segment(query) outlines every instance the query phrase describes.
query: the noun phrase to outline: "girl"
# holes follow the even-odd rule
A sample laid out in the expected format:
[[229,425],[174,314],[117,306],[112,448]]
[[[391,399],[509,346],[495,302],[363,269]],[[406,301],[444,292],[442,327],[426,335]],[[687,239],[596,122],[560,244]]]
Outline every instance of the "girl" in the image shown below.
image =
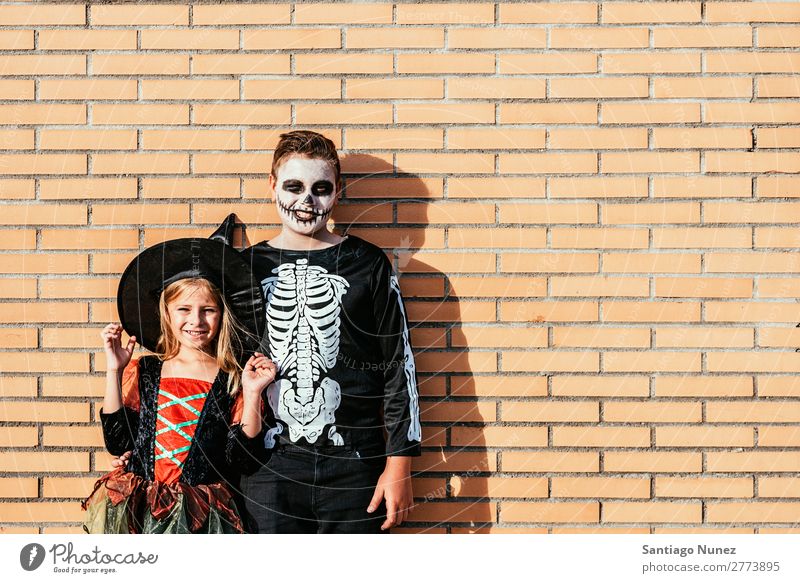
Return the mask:
[[[122,324],[109,324],[102,331],[106,360],[106,390],[100,415],[107,450],[114,456],[132,450],[127,468],[118,468],[101,478],[82,507],[88,512],[84,529],[92,533],[220,533],[243,532],[243,525],[228,482],[235,479],[238,469],[263,460],[263,433],[261,425],[261,392],[275,376],[275,364],[257,351],[241,367],[240,356],[263,327],[263,305],[249,269],[234,250],[219,242],[203,239],[182,239],[164,242],[145,251],[131,263],[119,283],[118,306]],[[154,354],[130,361],[137,338]],[[120,343],[123,328],[131,335],[126,347]]]

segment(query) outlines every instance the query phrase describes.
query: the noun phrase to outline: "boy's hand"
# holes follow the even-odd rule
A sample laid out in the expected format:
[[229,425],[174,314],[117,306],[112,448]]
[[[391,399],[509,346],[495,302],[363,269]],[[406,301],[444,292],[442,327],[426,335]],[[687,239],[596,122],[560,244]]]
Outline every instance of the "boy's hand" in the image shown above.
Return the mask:
[[127,366],[131,359],[136,343],[136,337],[132,335],[129,339],[126,347],[122,347],[121,342],[123,327],[119,324],[112,323],[107,325],[101,333],[104,343],[104,347],[107,363],[106,365],[107,371],[113,371],[120,372]]
[[386,501],[387,518],[381,526],[382,531],[401,524],[407,519],[409,512],[413,505],[413,495],[410,472],[411,466],[411,458],[400,456],[391,456],[387,458],[386,468],[379,478],[373,497],[366,512],[372,513],[377,509],[382,499]]
[[248,396],[260,396],[263,391],[275,378],[277,371],[277,367],[274,362],[259,352],[255,352],[247,362],[243,368],[242,377],[242,385],[243,393]]

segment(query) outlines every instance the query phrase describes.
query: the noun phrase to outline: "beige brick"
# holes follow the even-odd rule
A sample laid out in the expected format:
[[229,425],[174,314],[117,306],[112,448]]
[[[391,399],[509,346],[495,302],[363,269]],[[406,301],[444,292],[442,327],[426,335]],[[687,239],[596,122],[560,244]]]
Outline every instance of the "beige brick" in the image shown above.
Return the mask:
[[800,337],[800,330],[795,326],[791,328],[773,328],[761,327],[759,334],[759,346],[763,347],[784,348],[795,348]]
[[[7,273],[16,274],[20,273],[29,274],[39,273],[44,274],[71,274],[88,272],[88,257],[84,254],[45,254],[40,252],[35,255],[8,255],[0,266],[0,273]],[[38,314],[38,306],[30,305],[25,308],[30,310]]]
[[784,477],[758,476],[758,498],[795,498],[798,486],[800,485],[800,478],[796,477]]
[[[537,204],[515,203],[498,204],[501,223],[553,224],[564,223],[568,224],[585,223],[597,223],[597,205],[593,203],[547,203]],[[533,255],[529,258],[538,259],[538,255]],[[551,253],[548,260],[554,260]]]
[[[381,73],[386,74],[392,72],[392,56],[388,54],[365,54],[353,55],[337,53],[315,53],[313,54],[301,54],[295,55],[295,69],[298,74],[330,74],[334,73],[351,74],[372,74]],[[398,70],[400,73],[400,67],[398,63]]]
[[723,278],[701,277],[656,277],[655,281],[656,289],[655,297],[676,298],[750,298],[753,293],[753,279],[734,279],[727,277]]
[[246,50],[257,50],[276,49],[280,50],[293,49],[338,49],[342,47],[341,30],[336,28],[302,28],[277,29],[273,28],[266,30],[243,30],[243,45]]
[[105,174],[187,174],[189,170],[189,154],[169,154],[165,153],[149,154],[138,154],[94,154],[93,159],[92,173],[100,175]]
[[552,322],[567,322],[596,321],[598,313],[597,302],[591,301],[572,302],[538,301],[534,302],[526,301],[502,301],[500,305],[501,319],[505,321]]
[[502,405],[502,421],[509,422],[552,423],[557,422],[599,422],[599,411],[597,402],[553,401],[521,402],[506,401]]
[[781,128],[760,128],[757,130],[758,140],[758,146],[765,148],[796,148],[800,147],[800,136],[794,127],[783,127]]
[[647,28],[625,28],[582,27],[578,28],[552,28],[551,33],[550,48],[645,48],[649,46],[649,34]]
[[707,471],[712,472],[797,472],[800,465],[800,452],[794,451],[763,451],[759,452],[707,452]]
[[705,328],[701,327],[681,328],[655,328],[656,344],[657,348],[704,348],[708,347],[737,348],[752,348],[754,343],[754,334],[752,328]]
[[560,154],[552,153],[546,153],[538,154],[533,153],[529,154],[499,154],[499,169],[502,174],[596,174],[598,170],[597,154],[593,153]]
[[213,34],[209,34],[207,30],[186,30],[171,28],[166,29],[146,29],[141,31],[141,49],[149,50],[154,49],[161,50],[166,49],[191,50],[239,49],[239,30],[216,29]]
[[0,428],[0,444],[3,447],[30,447],[38,445],[38,429],[34,426],[4,426]]
[[568,129],[554,128],[549,131],[549,147],[553,149],[588,149],[592,150],[599,149],[622,149],[626,150],[647,148],[647,130],[643,128],[636,128]]
[[800,97],[800,84],[795,77],[776,77],[771,76],[767,77],[762,77],[758,79],[757,86],[758,96],[761,98]]
[[651,473],[672,472],[700,472],[702,468],[702,455],[698,453],[668,452],[643,452],[621,451],[605,451],[604,456],[604,471],[611,472],[647,472]]
[[620,297],[649,297],[649,286],[646,278],[611,277],[599,276],[575,276],[563,277],[553,276],[551,280],[552,296],[585,297],[599,297],[603,296]]
[[[750,78],[740,77],[714,77],[710,78],[669,76],[669,77],[654,78],[653,84],[654,90],[654,97],[671,99],[680,98],[701,98],[705,99],[720,98],[751,98],[753,93],[753,86]],[[748,130],[726,130],[722,128],[713,128],[713,130],[705,128],[689,129],[672,130],[673,132],[689,135],[696,132],[702,133],[715,131],[722,134],[729,133],[740,133]],[[724,143],[722,140],[717,143]]]
[[92,5],[90,9],[90,15],[93,26],[112,25],[189,25],[189,6],[151,5]]
[[697,223],[700,219],[700,205],[694,202],[680,203],[666,203],[658,202],[656,203],[621,204],[606,205],[603,209],[602,223],[607,225],[616,224],[644,224],[653,223],[658,224],[681,223]]
[[[700,122],[700,104],[686,103],[675,103],[665,104],[659,103],[609,102],[601,104],[601,118],[603,124],[679,124]],[[709,103],[705,106],[710,108],[713,104]]]
[[34,48],[34,30],[5,30],[0,32],[0,50],[29,50]]
[[782,48],[783,47],[797,47],[800,37],[800,26],[781,26],[773,27],[761,26],[756,28],[756,32],[758,39],[758,46],[763,48],[768,47]]
[[136,31],[132,30],[69,30],[43,29],[38,32],[38,49],[45,50],[132,50],[137,49]]
[[[0,404],[0,418],[5,422],[57,422],[61,423],[84,422],[89,421],[89,403],[46,402],[39,400],[33,402],[9,401]],[[63,368],[58,372],[82,372],[74,365],[83,363],[88,366],[88,358],[84,355],[58,353],[59,360]],[[38,364],[32,368],[36,371],[45,370],[49,367]],[[6,362],[6,354],[1,354],[1,359]],[[7,371],[14,370],[10,365]]]
[[549,178],[551,198],[591,198],[598,197],[602,198],[633,197],[639,198],[648,196],[647,177],[634,177],[604,176],[600,178],[577,177],[561,178],[555,177]]
[[4,26],[15,25],[81,25],[86,24],[85,13],[85,6],[81,4],[71,5],[59,5],[58,10],[53,10],[52,5],[37,5],[25,4],[23,5],[8,5],[0,7],[0,20]]
[[525,346],[543,348],[547,348],[547,330],[543,328],[521,328],[495,327],[468,327],[462,326],[451,331],[452,338],[451,342],[452,346],[460,346],[477,348],[482,347],[486,348],[499,347],[515,348],[521,346]]
[[[450,480],[451,493],[453,497],[482,497],[505,498],[547,498],[547,478],[514,478],[504,477],[500,478],[472,476],[453,476]],[[415,485],[415,497],[417,494],[417,490]]]
[[[36,229],[14,229],[13,237],[6,237],[4,240],[0,240],[0,249],[9,250],[20,250],[33,251],[36,247]],[[15,292],[11,286],[12,282],[3,281],[3,288],[11,288],[9,292],[13,295]],[[28,293],[23,293],[22,297],[31,297]],[[26,288],[22,288],[19,292],[24,292]],[[35,290],[33,296],[35,298]]]
[[505,124],[511,123],[532,124],[567,124],[571,123],[588,124],[593,124],[597,122],[597,105],[589,103],[526,103],[522,104],[511,103],[500,105],[500,123]]
[[599,522],[600,509],[598,503],[544,502],[540,503],[528,502],[511,502],[503,501],[502,505],[501,514],[503,522],[565,523],[576,523]]
[[501,54],[497,57],[500,74],[520,74],[565,74],[594,73],[598,72],[598,66],[597,55],[586,52],[577,52],[551,53],[542,54]]
[[371,27],[369,28],[352,28],[347,31],[346,40],[346,48],[351,49],[384,49],[389,48],[402,49],[425,48],[444,48],[444,28],[422,28],[404,27],[400,28],[384,27]]
[[487,123],[494,120],[494,104],[486,103],[452,104],[400,104],[396,105],[397,122],[402,124],[409,123],[427,124],[432,123]]
[[[709,198],[752,197],[752,181],[749,177],[721,176],[701,176],[675,177],[657,176],[653,177],[653,193],[655,198],[668,198],[672,197],[689,198]],[[660,130],[654,129],[654,137]]]
[[391,123],[392,115],[392,107],[388,104],[320,104],[296,106],[296,112],[297,122],[301,124],[314,125],[340,124],[344,125],[353,124],[382,124]]
[[750,447],[754,447],[754,433],[751,427],[706,426],[698,427],[674,426],[656,427],[656,447],[663,447]]
[[744,352],[709,353],[707,357],[707,367],[710,372],[768,372],[773,373],[800,372],[800,355],[795,353],[777,352],[762,352],[758,353]]
[[[35,89],[33,80],[8,80],[6,79],[0,87],[0,99],[13,100],[19,101],[22,100],[29,100],[34,99]],[[7,108],[0,108],[0,112],[7,111],[11,111],[10,115],[14,115],[13,111]],[[4,112],[3,117],[8,117]]]
[[371,4],[360,3],[356,5],[343,5],[339,3],[316,3],[312,5],[295,5],[294,23],[298,24],[321,24],[387,24],[392,22],[392,5],[379,3]]
[[797,22],[800,17],[800,10],[795,2],[759,2],[755,4],[736,2],[715,2],[706,6],[706,12],[705,16],[706,22]]
[[750,248],[752,244],[752,228],[725,228],[701,227],[699,228],[653,228],[653,244],[654,248],[677,249],[692,249],[697,248],[701,249],[718,248]]
[[779,396],[794,397],[800,395],[800,378],[793,376],[769,377],[765,376],[763,377],[758,377],[759,396]]
[[470,427],[452,427],[451,431],[450,444],[455,446],[472,447],[500,447],[504,448],[525,447],[547,447],[547,427],[486,427],[482,428]]
[[[362,79],[348,78],[346,82],[347,97],[354,99],[417,99],[428,98],[439,99],[444,96],[444,80],[425,78],[421,79],[401,78],[366,78]],[[341,93],[340,89],[336,91],[330,90],[329,95],[333,98],[338,98]],[[314,97],[319,99],[318,94],[322,91],[318,88],[314,90]],[[318,86],[323,81],[315,78],[312,82]]]
[[43,498],[71,498],[84,499],[92,490],[97,477],[45,477],[43,481]]
[[600,161],[603,173],[684,173],[700,172],[700,157],[699,152],[672,152],[668,153],[648,152],[600,153]]
[[603,506],[603,521],[607,523],[627,522],[636,523],[702,523],[702,503],[649,502],[606,502]]
[[239,100],[239,82],[235,80],[172,80],[158,79],[156,80],[142,80],[142,98],[148,100]]
[[553,347],[614,348],[647,348],[650,344],[650,333],[648,328],[613,328],[605,326],[601,328],[595,327],[582,327],[571,326],[567,327],[555,327],[553,331]]
[[656,497],[695,498],[749,498],[753,496],[753,477],[738,478],[692,477],[656,476],[655,481],[655,493]]
[[502,472],[533,472],[537,473],[548,472],[598,472],[599,466],[598,454],[594,452],[544,451],[526,451],[522,452],[512,451],[504,452],[502,464]]
[[790,303],[781,302],[707,302],[706,307],[705,319],[710,322],[796,322],[800,316],[797,305],[794,301]]
[[448,277],[451,291],[458,297],[488,297],[492,298],[499,297],[542,297],[546,295],[546,278],[531,278],[511,276],[491,277],[481,275],[477,277]]
[[136,130],[40,130],[40,148],[44,150],[136,150]]
[[768,425],[758,427],[758,447],[797,447],[800,443],[800,429],[796,426],[785,426]]
[[648,247],[648,234],[646,229],[631,228],[627,229],[617,228],[590,227],[586,228],[573,227],[571,228],[551,228],[551,247],[555,249],[563,248],[570,249],[592,249],[599,248],[644,249]]
[[[671,372],[700,372],[701,366],[701,355],[697,353],[673,352],[660,351],[651,353],[638,352],[633,355],[629,353],[620,352],[606,353],[604,357],[604,370],[608,372],[646,372],[650,371]],[[691,319],[691,315],[687,316],[666,316],[663,320],[683,318],[687,320]],[[647,314],[642,319],[648,319]]]
[[676,53],[672,54],[663,52],[653,54],[639,53],[614,53],[605,55],[603,59],[603,72],[607,74],[660,73],[699,73],[701,69],[701,53]]
[[[34,147],[34,131],[31,129],[11,129],[9,130],[0,130],[0,146],[4,149],[23,149],[32,150]],[[1,190],[0,192],[1,197],[6,199]]]
[[180,224],[189,222],[189,207],[185,204],[154,204],[128,205],[94,204],[92,220],[94,225],[133,225],[138,226],[142,224]]
[[178,104],[161,105],[157,104],[136,105],[130,104],[97,104],[93,106],[92,119],[94,124],[103,125],[184,125],[189,123],[189,106]]
[[649,395],[649,382],[647,377],[605,375],[601,376],[562,376],[554,375],[552,379],[552,396],[585,396],[598,397],[607,396],[630,397],[645,397]]
[[[15,523],[32,523],[38,526],[46,522],[79,522],[85,519],[85,512],[80,509],[80,504],[65,504],[61,502],[52,503],[30,502],[22,503],[6,503],[2,505],[4,521]],[[88,471],[88,454],[83,454],[86,460],[80,460],[80,464],[76,463],[67,468],[66,471]],[[51,455],[62,456],[68,454],[47,454]],[[48,532],[52,531],[48,528]]]
[[[800,118],[800,108],[799,104],[785,102],[765,103],[711,103],[705,105],[704,122],[709,123],[767,123],[771,124],[782,123],[797,123]],[[778,153],[756,152],[749,156],[744,153],[740,158],[746,160],[750,158],[768,160]]]
[[567,2],[545,5],[533,2],[502,4],[499,5],[500,24],[515,24],[582,23],[597,23],[598,7],[596,3],[588,2]]
[[499,127],[486,130],[482,128],[470,129],[451,128],[448,132],[447,140],[449,149],[483,149],[490,148],[503,150],[540,149],[545,147],[545,131],[541,129],[530,130],[526,129],[514,129]]
[[682,2],[678,4],[671,2],[648,2],[644,4],[637,2],[615,2],[603,4],[602,22],[616,24],[647,23],[701,22],[701,2]]
[[[21,225],[27,227],[38,225],[46,226],[55,225],[86,225],[87,209],[86,205],[72,204],[38,204],[32,203],[23,205],[3,205],[0,220],[0,224],[7,225]],[[32,172],[37,169],[45,172],[50,169],[44,167],[48,161],[53,160],[58,156],[42,155],[38,158],[47,158],[47,160],[32,161],[37,165],[30,168]],[[9,262],[27,258],[24,256],[8,256],[5,261]],[[27,257],[28,261],[35,262],[37,257]],[[26,159],[19,159],[20,164],[29,161]]]
[[552,477],[551,482],[551,496],[558,498],[650,498],[650,479],[637,477],[623,478],[599,477]]
[[[91,55],[93,75],[189,75],[189,56],[184,54],[138,54],[127,55],[95,54]],[[197,55],[193,58],[198,59],[202,55]]]
[[42,395],[46,397],[91,397],[102,398],[105,390],[105,375],[101,376],[71,376],[67,377],[49,376],[43,378],[42,383]]
[[695,302],[628,301],[608,300],[603,302],[603,320],[611,322],[690,322],[700,321],[700,304]]
[[758,197],[793,197],[800,196],[800,177],[784,176],[766,176],[757,178],[757,193]]
[[[0,396],[4,397],[37,397],[37,381],[36,377],[25,377],[5,376],[0,381]],[[20,431],[16,431],[8,434],[12,436],[18,433],[27,441],[24,435],[26,431],[24,428],[16,428]],[[30,330],[36,333],[36,329],[28,329]],[[0,443],[2,443],[2,438],[0,438]]]
[[748,502],[746,503],[725,503],[707,504],[706,511],[706,520],[710,523],[718,522],[729,523],[751,522],[766,523],[797,523],[800,516],[800,504],[796,503],[766,502]]
[[513,177],[447,177],[449,195],[453,197],[466,198],[545,198],[545,178]]
[[[402,74],[415,73],[426,74],[445,73],[449,74],[458,73],[495,73],[495,58],[493,54],[487,54],[475,53],[471,54],[469,59],[464,59],[461,54],[426,54],[402,53],[397,56],[397,72]],[[391,58],[381,70],[369,72],[385,73],[391,72]]]
[[429,471],[445,471],[450,472],[469,471],[473,473],[478,472],[495,471],[497,467],[495,454],[489,455],[485,452],[466,452],[435,451],[425,452],[412,460],[412,468],[414,472]]
[[27,199],[33,199],[35,196],[35,180],[6,180],[0,179],[0,197],[4,200]]
[[[793,53],[759,51],[755,52],[733,51],[729,52],[723,51],[713,51],[706,54],[706,73],[791,73],[797,70],[800,63],[800,55]],[[748,105],[746,104],[726,104],[730,105]],[[724,104],[714,104],[719,106]]]
[[645,273],[649,274],[664,273],[700,273],[700,258],[698,254],[685,253],[681,254],[677,253],[604,253],[603,258],[603,272],[610,273]]
[[648,97],[648,83],[646,77],[627,77],[625,78],[558,78],[550,80],[550,98],[603,98]]
[[290,24],[291,4],[247,4],[229,3],[220,5],[193,5],[192,10],[192,22],[193,26],[204,25],[241,25],[264,24]]
[[425,502],[427,503],[415,505],[408,519],[409,521],[438,523],[451,521],[456,522],[479,523],[496,522],[497,518],[495,504],[469,502],[463,503],[446,502],[448,503]]
[[781,273],[793,273],[797,271],[798,261],[800,261],[800,254],[785,252],[779,255],[774,254],[754,252],[748,253],[723,253],[707,253],[705,269],[709,273],[742,273],[751,272],[764,273],[768,272]]
[[0,499],[5,498],[38,498],[38,482],[36,478],[8,477],[10,478],[0,478]]
[[623,447],[650,447],[650,429],[643,427],[553,427],[553,446],[578,447],[600,447],[604,448]]
[[192,106],[193,124],[212,125],[237,125],[241,124],[254,125],[268,125],[285,123],[291,118],[291,108],[287,105],[253,105],[231,104],[199,104]]
[[653,29],[654,48],[703,48],[752,47],[752,29],[748,26],[736,26],[715,27],[707,26],[675,27],[657,27]]
[[6,75],[86,75],[86,55],[72,55],[64,54],[62,55],[18,55],[0,56],[0,69]]
[[546,32],[543,28],[523,27],[506,28],[467,27],[459,28],[449,27],[448,32],[448,47],[452,49],[526,48],[537,48],[544,49],[546,45]]
[[[244,80],[244,91],[245,99],[273,99],[277,100],[294,99],[307,99],[310,95],[317,99],[340,99],[342,95],[341,86],[341,81],[336,79],[296,79],[262,80]],[[277,140],[273,140],[269,147],[273,147]],[[236,95],[238,98],[238,89]]]
[[610,401],[604,403],[603,421],[608,422],[641,423],[696,423],[701,421],[701,404],[697,402],[663,402],[659,401],[641,402]]
[[209,74],[214,75],[245,75],[268,74],[290,74],[289,55],[268,53],[264,54],[239,54],[227,53],[225,54],[200,54],[192,56],[192,74],[197,75]]
[[20,104],[0,106],[0,115],[5,124],[24,125],[45,125],[56,124],[61,125],[86,123],[86,106],[82,104],[49,104]]
[[760,173],[781,172],[800,172],[800,156],[791,152],[706,152],[706,172],[756,172]]
[[547,378],[540,376],[471,376],[459,377],[455,376],[451,377],[451,394],[455,396],[518,396],[541,397],[547,395]]
[[800,418],[800,410],[793,401],[783,401],[731,402],[713,401],[706,404],[706,417],[709,422],[729,423],[734,422],[763,422],[776,423],[797,422]]
[[88,178],[68,180],[60,179],[56,180],[44,179],[40,180],[40,196],[42,200],[85,199],[95,199],[106,198],[113,199],[136,198],[136,180],[129,178]]

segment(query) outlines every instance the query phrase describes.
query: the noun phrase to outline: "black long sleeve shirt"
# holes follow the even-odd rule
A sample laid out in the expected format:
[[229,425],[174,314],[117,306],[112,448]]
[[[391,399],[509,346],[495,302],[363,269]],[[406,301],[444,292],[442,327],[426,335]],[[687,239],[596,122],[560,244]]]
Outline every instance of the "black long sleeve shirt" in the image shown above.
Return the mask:
[[307,251],[280,249],[263,242],[242,251],[260,282],[267,304],[268,325],[262,343],[263,350],[278,366],[278,376],[266,390],[267,403],[265,419],[267,447],[274,447],[275,440],[312,446],[328,445],[353,447],[372,455],[420,455],[421,434],[416,373],[406,313],[397,278],[387,257],[379,247],[350,234],[343,242],[327,248]]

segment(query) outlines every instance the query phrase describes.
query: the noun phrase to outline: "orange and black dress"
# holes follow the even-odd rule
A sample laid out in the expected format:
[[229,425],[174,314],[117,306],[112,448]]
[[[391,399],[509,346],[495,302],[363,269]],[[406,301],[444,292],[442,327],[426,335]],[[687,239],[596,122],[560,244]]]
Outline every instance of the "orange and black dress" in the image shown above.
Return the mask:
[[145,356],[131,362],[123,373],[123,407],[112,413],[100,413],[106,447],[113,456],[132,451],[127,469],[117,468],[98,480],[92,493],[82,505],[88,514],[83,528],[89,533],[235,533],[245,531],[230,484],[237,483],[239,471],[264,461],[263,433],[253,438],[246,437],[237,421],[241,418],[241,398],[229,395],[227,388],[227,373],[220,372],[213,383],[196,379],[160,378],[161,362],[156,356]]

